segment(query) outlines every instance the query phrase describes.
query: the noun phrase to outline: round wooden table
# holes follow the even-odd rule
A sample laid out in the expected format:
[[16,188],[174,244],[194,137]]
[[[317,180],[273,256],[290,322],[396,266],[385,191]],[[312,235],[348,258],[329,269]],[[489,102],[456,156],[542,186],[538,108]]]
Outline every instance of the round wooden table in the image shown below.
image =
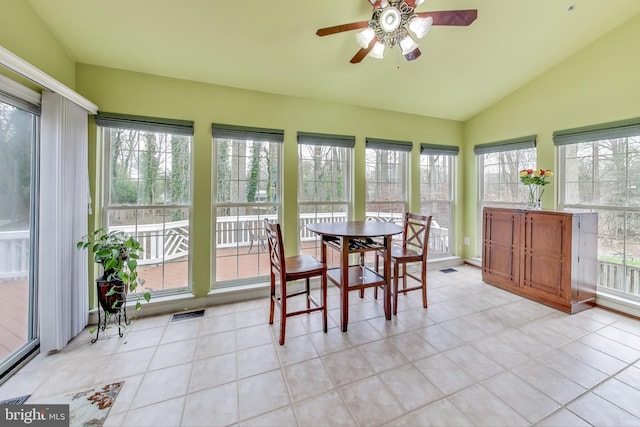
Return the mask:
[[[389,248],[391,247],[393,235],[402,233],[403,228],[397,224],[377,221],[351,221],[347,222],[315,223],[307,224],[307,229],[321,236],[322,241],[321,250],[321,261],[326,263],[327,257],[327,246],[340,252],[340,267],[327,270],[327,278],[340,289],[341,330],[346,333],[348,322],[348,295],[351,290],[363,290],[368,287],[383,286],[385,318],[391,320],[391,260]],[[349,265],[349,254],[363,254],[369,251],[379,251],[383,254],[384,266],[382,275],[360,264]]]

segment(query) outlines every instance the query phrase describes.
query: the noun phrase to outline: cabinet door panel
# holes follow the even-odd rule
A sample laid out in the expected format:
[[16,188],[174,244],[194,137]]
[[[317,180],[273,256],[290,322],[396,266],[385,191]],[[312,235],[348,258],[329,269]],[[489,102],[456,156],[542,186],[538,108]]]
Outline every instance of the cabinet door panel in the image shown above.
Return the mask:
[[525,255],[523,273],[524,273],[523,286],[536,290],[540,290],[546,294],[560,296],[564,295],[560,278],[562,275],[563,265],[559,258]]
[[485,212],[483,224],[484,224],[483,235],[484,242],[483,251],[483,278],[487,281],[506,287],[519,287],[520,280],[519,265],[519,252],[520,216],[513,212],[495,211]]
[[557,296],[561,299],[565,298],[564,284],[570,279],[571,260],[570,238],[570,219],[563,215],[550,215],[531,213],[524,218],[524,227],[522,261],[522,278],[523,286],[543,292],[549,296]]

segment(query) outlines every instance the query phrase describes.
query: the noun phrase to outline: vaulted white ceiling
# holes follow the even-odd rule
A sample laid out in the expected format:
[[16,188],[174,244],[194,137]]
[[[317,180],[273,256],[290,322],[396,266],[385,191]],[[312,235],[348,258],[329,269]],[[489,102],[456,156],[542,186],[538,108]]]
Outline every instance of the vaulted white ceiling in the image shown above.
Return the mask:
[[426,0],[416,11],[478,9],[478,19],[468,27],[435,27],[419,42],[422,56],[408,63],[396,47],[379,60],[367,57],[359,64],[350,64],[349,60],[359,48],[354,39],[356,30],[319,38],[315,33],[318,28],[370,19],[373,7],[365,0],[28,0],[59,42],[77,62],[271,93],[338,102],[413,114],[458,120],[467,120],[516,89],[591,43],[640,12],[639,0]]

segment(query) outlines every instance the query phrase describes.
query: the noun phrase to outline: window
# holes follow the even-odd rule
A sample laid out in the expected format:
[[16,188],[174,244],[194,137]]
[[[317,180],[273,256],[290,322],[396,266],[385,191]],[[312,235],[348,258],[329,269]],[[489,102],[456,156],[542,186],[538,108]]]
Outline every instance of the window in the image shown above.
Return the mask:
[[298,141],[299,193],[298,197],[301,251],[320,257],[320,241],[318,236],[306,229],[306,224],[321,222],[340,222],[345,221],[350,217],[351,199],[351,182],[352,154],[355,143],[355,137],[349,136],[324,135],[298,132]]
[[408,194],[409,154],[412,148],[412,142],[382,140],[378,139],[366,138],[366,220],[372,220],[402,222],[408,206]]
[[421,144],[420,169],[420,186],[421,214],[432,216],[431,232],[429,240],[430,245],[428,258],[438,258],[452,255],[450,244],[454,241],[453,229],[454,203],[453,199],[454,191],[454,165],[459,148],[455,147],[427,144]]
[[[37,348],[38,340],[37,284],[35,270],[37,270],[36,235],[38,220],[36,206],[38,183],[36,168],[38,161],[40,106],[40,94],[31,91],[0,75],[0,286],[3,290],[3,297],[0,303],[0,352],[0,378],[22,359]],[[26,100],[21,96],[24,92]]]
[[284,135],[283,130],[262,129],[220,124],[212,124],[214,152],[214,210],[215,214],[214,221],[215,286],[220,287],[259,282],[268,277],[270,266],[266,238],[264,232],[264,219],[275,220],[279,219],[281,149]]
[[525,206],[527,197],[525,193],[527,189],[520,183],[519,171],[523,169],[536,168],[536,164],[535,135],[526,137],[475,146],[474,151],[477,156],[479,201],[478,206],[478,245],[476,250],[479,257],[481,253],[482,214],[484,206],[492,206],[496,207],[505,206]]
[[189,273],[190,269],[189,240],[191,232],[190,221],[192,205],[192,156],[193,122],[132,116],[101,112],[96,118],[96,123],[104,129],[105,153],[105,163],[104,220],[109,230],[121,230],[139,240],[144,249],[138,261],[139,275],[145,279],[145,286],[155,291],[176,292],[190,289]]
[[562,131],[554,132],[554,143],[558,146],[559,162],[559,204],[561,208],[589,209],[598,213],[598,292],[611,294],[640,302],[640,174],[640,119],[624,121]]

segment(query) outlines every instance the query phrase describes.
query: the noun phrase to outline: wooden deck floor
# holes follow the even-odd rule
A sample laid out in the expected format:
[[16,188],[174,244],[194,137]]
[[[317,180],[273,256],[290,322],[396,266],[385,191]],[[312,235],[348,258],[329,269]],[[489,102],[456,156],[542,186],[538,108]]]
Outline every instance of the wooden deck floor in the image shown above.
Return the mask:
[[27,339],[28,319],[28,309],[29,300],[27,279],[17,281],[4,281],[0,282],[0,316],[0,360],[2,360],[25,344]]

